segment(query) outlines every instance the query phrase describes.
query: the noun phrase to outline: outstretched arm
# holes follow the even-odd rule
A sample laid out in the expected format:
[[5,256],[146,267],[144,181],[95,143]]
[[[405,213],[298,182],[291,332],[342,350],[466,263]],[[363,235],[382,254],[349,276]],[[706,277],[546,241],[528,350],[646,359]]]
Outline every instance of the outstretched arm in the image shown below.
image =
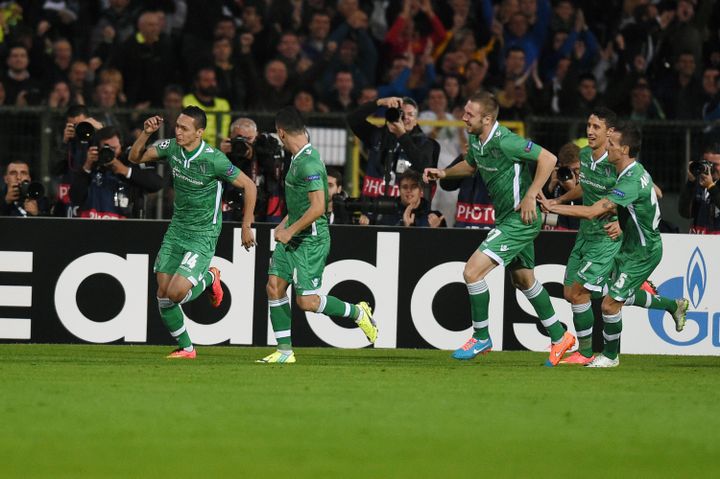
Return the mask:
[[132,163],[137,164],[152,161],[158,159],[159,157],[155,148],[148,149],[143,152],[147,141],[154,132],[158,130],[163,121],[163,118],[159,116],[154,116],[147,119],[144,123],[142,132],[140,134],[133,144],[129,154],[128,160]]
[[426,182],[437,180],[460,178],[471,176],[475,174],[476,168],[465,161],[461,161],[451,167],[446,169],[430,168],[425,168],[423,175],[423,180]]
[[606,198],[604,198],[599,200],[591,206],[573,205],[550,204],[546,201],[543,203],[545,208],[549,211],[560,215],[585,219],[593,219],[598,218],[616,213],[617,204]]

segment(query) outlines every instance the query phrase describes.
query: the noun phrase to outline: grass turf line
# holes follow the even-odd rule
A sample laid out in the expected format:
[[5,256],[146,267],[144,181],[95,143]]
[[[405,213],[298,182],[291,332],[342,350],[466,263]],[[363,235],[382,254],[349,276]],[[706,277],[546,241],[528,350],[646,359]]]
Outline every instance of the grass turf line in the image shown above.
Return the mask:
[[197,361],[170,361],[163,358],[171,348],[144,346],[48,345],[0,344],[0,477],[244,476],[249,477],[449,477],[457,475],[525,476],[574,475],[610,477],[630,473],[646,477],[712,477],[717,471],[720,389],[720,357],[621,356],[622,366],[613,370],[589,370],[576,367],[542,368],[545,354],[526,352],[495,352],[471,362],[456,362],[443,350],[375,350],[297,349],[298,364],[270,366],[252,363],[273,348],[200,347]]

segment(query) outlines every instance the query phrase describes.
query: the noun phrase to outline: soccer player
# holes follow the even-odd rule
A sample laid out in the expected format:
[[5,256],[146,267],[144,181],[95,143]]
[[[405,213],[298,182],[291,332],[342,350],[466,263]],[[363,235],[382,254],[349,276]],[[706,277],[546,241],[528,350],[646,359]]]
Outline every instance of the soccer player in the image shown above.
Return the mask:
[[[544,207],[553,213],[593,220],[618,213],[620,225],[624,232],[621,246],[614,258],[612,273],[612,283],[602,303],[604,347],[603,352],[587,363],[586,367],[606,368],[619,366],[619,342],[622,329],[622,306],[629,303],[638,304],[639,289],[659,263],[662,256],[662,244],[658,226],[660,219],[660,211],[651,175],[636,160],[641,144],[641,134],[635,125],[628,123],[621,125],[609,132],[607,140],[608,160],[616,169],[617,179],[610,192],[589,206],[583,205],[559,205],[543,200]],[[680,308],[680,302],[656,296],[648,295],[650,306],[656,309],[665,309],[674,313],[672,305],[661,303],[673,301],[676,310]],[[684,327],[685,317],[684,313],[673,315],[678,332]],[[612,229],[611,224],[606,224],[605,229]],[[688,308],[684,303],[683,310]]]
[[[488,309],[490,296],[485,278],[496,266],[501,265],[510,269],[513,283],[529,300],[550,337],[552,344],[547,366],[555,366],[567,350],[573,346],[575,339],[556,318],[548,292],[534,277],[534,240],[539,233],[542,223],[536,199],[556,164],[557,158],[544,148],[511,132],[496,121],[499,107],[496,97],[486,91],[473,94],[465,106],[463,118],[469,133],[469,146],[465,161],[446,169],[427,168],[424,173],[425,181],[470,176],[478,172],[487,186],[495,208],[496,226],[466,263],[463,275],[469,291],[474,334],[464,345],[453,353],[455,359],[470,359],[490,351],[493,345],[488,330]],[[530,175],[529,166],[532,161],[537,163],[534,178]]]
[[293,155],[285,181],[285,196],[288,214],[274,230],[276,243],[268,273],[267,293],[272,325],[278,345],[277,351],[256,362],[267,363],[292,363],[296,361],[291,342],[291,312],[287,291],[289,284],[293,283],[296,295],[296,302],[301,310],[348,318],[354,320],[372,344],[376,341],[378,331],[372,318],[372,312],[368,303],[350,304],[333,297],[319,294],[323,272],[330,248],[330,239],[328,223],[328,206],[329,202],[327,173],[318,151],[311,145],[303,119],[299,111],[293,107],[285,107],[276,114],[275,121],[277,134],[283,145]]
[[196,353],[184,323],[184,316],[180,305],[196,299],[210,284],[209,296],[212,307],[219,307],[223,297],[219,270],[214,267],[209,267],[221,229],[221,210],[222,182],[226,181],[244,190],[244,214],[241,231],[241,242],[247,250],[256,244],[251,228],[256,197],[256,186],[250,179],[231,163],[223,153],[205,143],[202,138],[206,124],[206,115],[198,106],[187,106],[178,116],[175,127],[175,139],[166,140],[153,147],[143,150],[148,139],[160,126],[163,120],[160,116],[149,117],[144,123],[143,129],[131,149],[129,160],[134,163],[142,163],[165,158],[172,169],[175,192],[173,216],[156,259],[154,267],[158,284],[157,297],[161,318],[179,345],[167,358],[195,359]]
[[[573,249],[568,260],[564,280],[564,297],[571,305],[573,320],[579,344],[579,349],[559,362],[566,364],[586,365],[593,360],[592,339],[594,316],[591,307],[591,298],[602,298],[604,289],[613,267],[613,260],[620,249],[622,241],[606,232],[618,229],[616,216],[608,216],[600,218],[582,219]],[[556,199],[547,200],[549,204],[560,204],[582,197],[584,206],[590,206],[609,194],[617,181],[618,173],[614,165],[608,161],[607,144],[608,134],[617,126],[617,118],[614,112],[601,106],[589,115],[586,126],[588,145],[580,150],[580,174],[578,186]],[[682,321],[688,306],[687,300],[672,300],[664,298],[652,298],[653,294],[640,287],[625,305],[635,304],[642,307],[660,306],[677,318],[675,322]]]

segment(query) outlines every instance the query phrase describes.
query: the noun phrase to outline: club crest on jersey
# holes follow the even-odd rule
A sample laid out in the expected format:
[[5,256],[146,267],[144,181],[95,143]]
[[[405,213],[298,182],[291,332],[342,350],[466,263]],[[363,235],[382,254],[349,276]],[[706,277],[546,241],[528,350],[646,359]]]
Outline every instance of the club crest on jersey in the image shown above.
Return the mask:
[[625,197],[625,193],[623,191],[616,189],[612,189],[612,193],[619,197],[624,198]]
[[235,166],[231,164],[232,165],[229,165],[226,171],[226,176],[231,176],[235,171]]
[[530,141],[529,140],[524,149],[525,152],[530,152],[532,148],[534,142]]
[[159,149],[165,150],[166,149],[170,146],[170,140],[165,140],[163,141],[157,145]]
[[306,181],[310,182],[311,181],[319,180],[321,176],[322,175],[316,174],[315,175],[311,175],[306,177]]
[[199,168],[202,174],[206,174],[206,164],[203,163],[199,165]]

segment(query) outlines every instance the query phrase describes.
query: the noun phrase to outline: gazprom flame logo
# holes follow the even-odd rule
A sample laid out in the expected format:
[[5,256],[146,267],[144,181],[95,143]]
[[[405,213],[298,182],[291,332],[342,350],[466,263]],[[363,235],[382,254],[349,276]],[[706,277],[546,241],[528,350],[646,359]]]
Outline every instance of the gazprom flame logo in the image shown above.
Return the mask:
[[697,308],[702,300],[706,288],[707,280],[707,270],[703,255],[699,248],[695,248],[692,254],[688,265],[685,282],[689,298],[694,308]]

